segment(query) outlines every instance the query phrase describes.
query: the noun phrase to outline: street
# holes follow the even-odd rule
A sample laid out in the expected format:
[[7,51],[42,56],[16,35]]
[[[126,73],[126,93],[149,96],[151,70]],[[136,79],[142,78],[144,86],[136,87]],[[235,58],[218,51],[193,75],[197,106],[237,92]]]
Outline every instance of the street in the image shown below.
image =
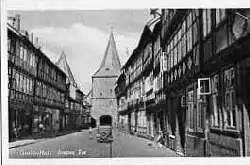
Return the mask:
[[93,139],[89,139],[88,130],[81,130],[83,131],[73,133],[58,137],[44,140],[44,141],[36,143],[21,147],[15,148],[9,150],[9,154],[10,158],[99,158],[120,157],[173,157],[178,155],[175,152],[165,147],[160,147],[156,145],[148,146],[148,140],[117,131],[113,131],[114,139],[111,150],[109,143],[97,143],[95,136]]

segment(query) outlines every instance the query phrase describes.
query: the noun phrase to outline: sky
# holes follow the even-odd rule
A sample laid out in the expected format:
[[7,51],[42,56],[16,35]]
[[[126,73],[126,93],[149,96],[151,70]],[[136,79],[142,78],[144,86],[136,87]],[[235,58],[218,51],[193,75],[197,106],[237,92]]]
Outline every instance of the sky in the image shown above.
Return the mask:
[[114,28],[114,34],[121,63],[123,65],[128,58],[127,49],[130,54],[136,46],[141,34],[143,28],[148,20],[152,18],[149,14],[149,8],[191,8],[196,7],[200,8],[229,7],[250,7],[248,1],[234,0],[205,0],[201,1],[195,0],[184,1],[180,0],[162,0],[158,1],[150,0],[143,0],[143,4],[139,1],[131,0],[70,0],[5,0],[8,14],[21,14],[21,22],[22,28],[35,34],[43,44],[43,51],[49,56],[52,61],[56,61],[59,57],[62,51],[66,52],[68,62],[70,66],[75,78],[84,92],[87,93],[91,87],[91,76],[100,65],[108,40],[111,26]]
[[91,77],[98,68],[104,55],[105,49],[107,45],[111,29],[113,29],[117,49],[121,64],[124,64],[133,50],[137,45],[143,29],[147,21],[153,17],[149,15],[149,10],[140,9],[138,10],[45,10],[28,11],[22,10],[19,11],[15,10],[9,10],[8,15],[21,14],[21,29],[26,30],[30,33],[32,32],[39,40],[42,44],[42,49],[47,56],[54,62],[56,62],[63,50],[66,53],[67,60],[75,78],[82,90],[86,93],[91,89]]

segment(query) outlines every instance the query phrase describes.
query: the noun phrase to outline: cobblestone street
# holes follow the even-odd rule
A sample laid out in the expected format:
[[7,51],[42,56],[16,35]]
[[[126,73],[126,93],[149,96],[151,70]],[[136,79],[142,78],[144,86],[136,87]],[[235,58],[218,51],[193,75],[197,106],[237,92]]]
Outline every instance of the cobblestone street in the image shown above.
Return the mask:
[[[25,146],[10,149],[10,158],[66,158],[78,157],[99,158],[111,157],[110,150],[110,143],[97,143],[95,136],[93,139],[89,139],[88,130],[84,130],[80,132],[77,132],[54,138],[52,138]],[[114,140],[112,144],[112,157],[172,157],[177,156],[175,152],[165,147],[160,147],[156,145],[148,146],[148,140],[117,131],[114,131]]]

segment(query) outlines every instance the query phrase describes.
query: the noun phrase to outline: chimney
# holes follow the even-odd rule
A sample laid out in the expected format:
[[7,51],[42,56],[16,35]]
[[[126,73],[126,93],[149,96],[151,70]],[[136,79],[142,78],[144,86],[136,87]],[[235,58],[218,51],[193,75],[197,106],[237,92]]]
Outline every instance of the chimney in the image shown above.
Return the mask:
[[31,33],[30,36],[30,40],[32,44],[34,44],[33,37],[33,33]]
[[29,35],[28,31],[25,31],[25,35],[28,40],[29,40]]
[[21,26],[20,23],[20,15],[18,13],[16,16],[16,21],[15,19],[16,23],[16,30],[19,31],[20,31]]
[[34,44],[36,48],[38,48],[38,44],[39,40],[38,42],[38,37],[35,37],[35,41]]

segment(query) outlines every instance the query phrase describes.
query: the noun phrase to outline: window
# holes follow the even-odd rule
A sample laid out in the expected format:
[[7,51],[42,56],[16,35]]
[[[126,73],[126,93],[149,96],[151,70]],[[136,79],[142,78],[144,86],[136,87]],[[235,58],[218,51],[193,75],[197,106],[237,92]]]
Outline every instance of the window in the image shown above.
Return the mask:
[[16,85],[14,86],[16,86],[16,90],[18,90],[19,92],[20,86],[20,77],[19,73],[16,73],[16,78],[15,76],[16,81]]
[[12,88],[11,87],[12,75],[11,77],[12,68],[10,67],[8,67],[8,88]]
[[211,9],[204,9],[203,12],[203,37],[206,37],[211,31],[212,22],[211,13]]
[[23,83],[24,93],[27,93],[27,78],[24,74],[23,79]]
[[225,89],[224,98],[225,120],[225,126],[228,127],[235,127],[236,125],[236,96],[234,86],[235,76],[235,72],[234,68],[230,68],[230,69],[224,71],[224,81]]
[[[186,35],[183,35],[182,42],[182,59],[186,54]],[[184,33],[185,33],[185,32],[184,31]]]
[[193,46],[198,40],[198,24],[196,21],[193,25]]
[[188,39],[187,37],[188,46],[188,50],[189,52],[192,48],[193,43],[192,32],[192,28],[189,28],[188,32],[187,33]]
[[24,75],[20,74],[20,91],[22,91],[23,93],[24,88],[23,87],[24,83],[23,85],[23,76]]
[[211,88],[212,96],[211,94],[212,100],[212,107],[213,111],[212,120],[212,126],[218,127],[220,126],[221,116],[221,106],[220,108],[219,103],[219,75],[218,74],[214,75],[211,79],[211,86],[212,90]]
[[28,56],[27,50],[28,52],[27,47],[24,47],[23,50],[23,55],[24,57],[23,58],[26,63],[27,60],[27,54]]
[[180,40],[180,42],[178,44],[178,63],[181,61],[182,57],[182,40]]
[[216,9],[215,13],[216,17],[215,15],[216,19],[216,26],[218,26],[220,22],[222,22],[225,18],[226,14],[225,9]]
[[177,63],[177,47],[176,45],[173,51],[173,65],[174,67]]
[[8,37],[8,51],[10,55],[11,53],[11,38],[13,37]]
[[32,94],[32,79],[29,79],[29,94],[33,95]]
[[20,59],[23,59],[23,47],[21,43],[20,46]]

